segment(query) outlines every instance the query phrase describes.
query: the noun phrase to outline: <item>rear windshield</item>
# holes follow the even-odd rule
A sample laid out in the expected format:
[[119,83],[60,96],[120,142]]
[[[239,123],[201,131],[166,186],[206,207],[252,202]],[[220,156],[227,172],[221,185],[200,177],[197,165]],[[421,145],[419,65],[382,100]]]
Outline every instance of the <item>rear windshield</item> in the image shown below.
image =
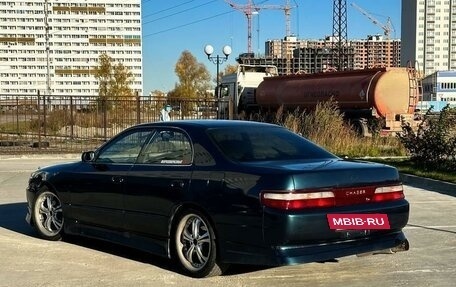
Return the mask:
[[260,161],[306,159],[321,159],[336,158],[335,156],[315,144],[296,134],[284,128],[278,127],[240,128],[239,127],[233,128],[216,128],[208,130],[209,135],[225,156],[234,161]]

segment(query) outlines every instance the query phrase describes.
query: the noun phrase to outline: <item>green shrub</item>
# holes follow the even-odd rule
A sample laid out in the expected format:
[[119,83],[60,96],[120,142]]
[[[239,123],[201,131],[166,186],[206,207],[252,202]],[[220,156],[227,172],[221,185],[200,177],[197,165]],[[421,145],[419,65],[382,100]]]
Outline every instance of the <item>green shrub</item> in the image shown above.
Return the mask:
[[414,131],[409,124],[402,125],[402,133],[398,134],[399,139],[408,151],[412,160],[427,169],[456,170],[456,109],[446,106],[438,115],[432,114],[432,106],[423,117],[417,131]]

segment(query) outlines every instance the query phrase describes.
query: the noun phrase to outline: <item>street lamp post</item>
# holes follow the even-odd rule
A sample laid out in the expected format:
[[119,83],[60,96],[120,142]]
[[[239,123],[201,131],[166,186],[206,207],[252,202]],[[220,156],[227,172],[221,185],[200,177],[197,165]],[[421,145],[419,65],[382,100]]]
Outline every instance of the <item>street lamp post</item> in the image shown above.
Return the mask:
[[[204,51],[210,61],[216,64],[217,69],[216,70],[216,85],[215,92],[218,103],[218,118],[220,118],[222,111],[226,109],[225,105],[222,105],[220,101],[220,89],[219,68],[220,64],[221,64],[227,60],[232,51],[230,46],[227,45],[223,47],[222,52],[223,50],[224,57],[220,57],[220,55],[212,56],[214,49],[211,45],[205,45]],[[229,119],[232,119],[233,115],[232,111],[233,103],[236,103],[236,99],[230,99],[228,102]],[[236,95],[233,96],[236,97]]]
[[220,98],[220,92],[219,86],[220,82],[219,77],[219,66],[229,58],[227,57],[231,54],[232,50],[231,47],[227,45],[223,47],[223,51],[224,57],[220,57],[220,55],[212,56],[214,49],[211,45],[206,45],[204,49],[204,51],[206,54],[209,60],[215,64],[216,64],[217,69],[216,70],[216,94],[217,98]]

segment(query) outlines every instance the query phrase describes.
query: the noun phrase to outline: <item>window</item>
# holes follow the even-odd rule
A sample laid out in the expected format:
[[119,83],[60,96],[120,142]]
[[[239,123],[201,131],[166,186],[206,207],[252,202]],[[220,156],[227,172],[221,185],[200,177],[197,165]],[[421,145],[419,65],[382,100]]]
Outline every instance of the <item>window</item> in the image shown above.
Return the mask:
[[291,159],[299,160],[323,158],[334,158],[334,156],[305,139],[295,134],[279,128],[272,127],[260,131],[248,129],[212,129],[208,131],[210,136],[214,141],[224,155],[230,160],[243,162],[248,161],[290,160]]
[[182,131],[166,130],[159,130],[154,135],[146,145],[138,158],[138,164],[151,164],[174,165],[189,165],[192,161],[192,150],[190,141],[186,135]]
[[103,163],[114,163],[131,164],[135,163],[138,156],[140,152],[142,147],[152,133],[151,131],[140,129],[142,130],[135,130],[125,134],[121,135],[101,151],[96,160],[96,162]]

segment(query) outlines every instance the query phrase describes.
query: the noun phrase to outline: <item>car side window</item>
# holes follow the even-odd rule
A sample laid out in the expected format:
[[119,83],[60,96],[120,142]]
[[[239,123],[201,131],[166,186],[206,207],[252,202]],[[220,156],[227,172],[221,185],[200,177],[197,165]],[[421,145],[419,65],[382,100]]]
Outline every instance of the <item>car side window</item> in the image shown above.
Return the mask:
[[138,159],[137,163],[142,164],[154,164],[177,165],[189,165],[192,161],[192,149],[190,141],[186,135],[182,131],[161,130],[154,134],[154,135],[146,145]]
[[142,148],[145,142],[151,137],[152,131],[144,130],[138,130],[127,133],[116,138],[105,148],[100,152],[95,162],[102,163],[120,163],[131,164],[135,163]]

